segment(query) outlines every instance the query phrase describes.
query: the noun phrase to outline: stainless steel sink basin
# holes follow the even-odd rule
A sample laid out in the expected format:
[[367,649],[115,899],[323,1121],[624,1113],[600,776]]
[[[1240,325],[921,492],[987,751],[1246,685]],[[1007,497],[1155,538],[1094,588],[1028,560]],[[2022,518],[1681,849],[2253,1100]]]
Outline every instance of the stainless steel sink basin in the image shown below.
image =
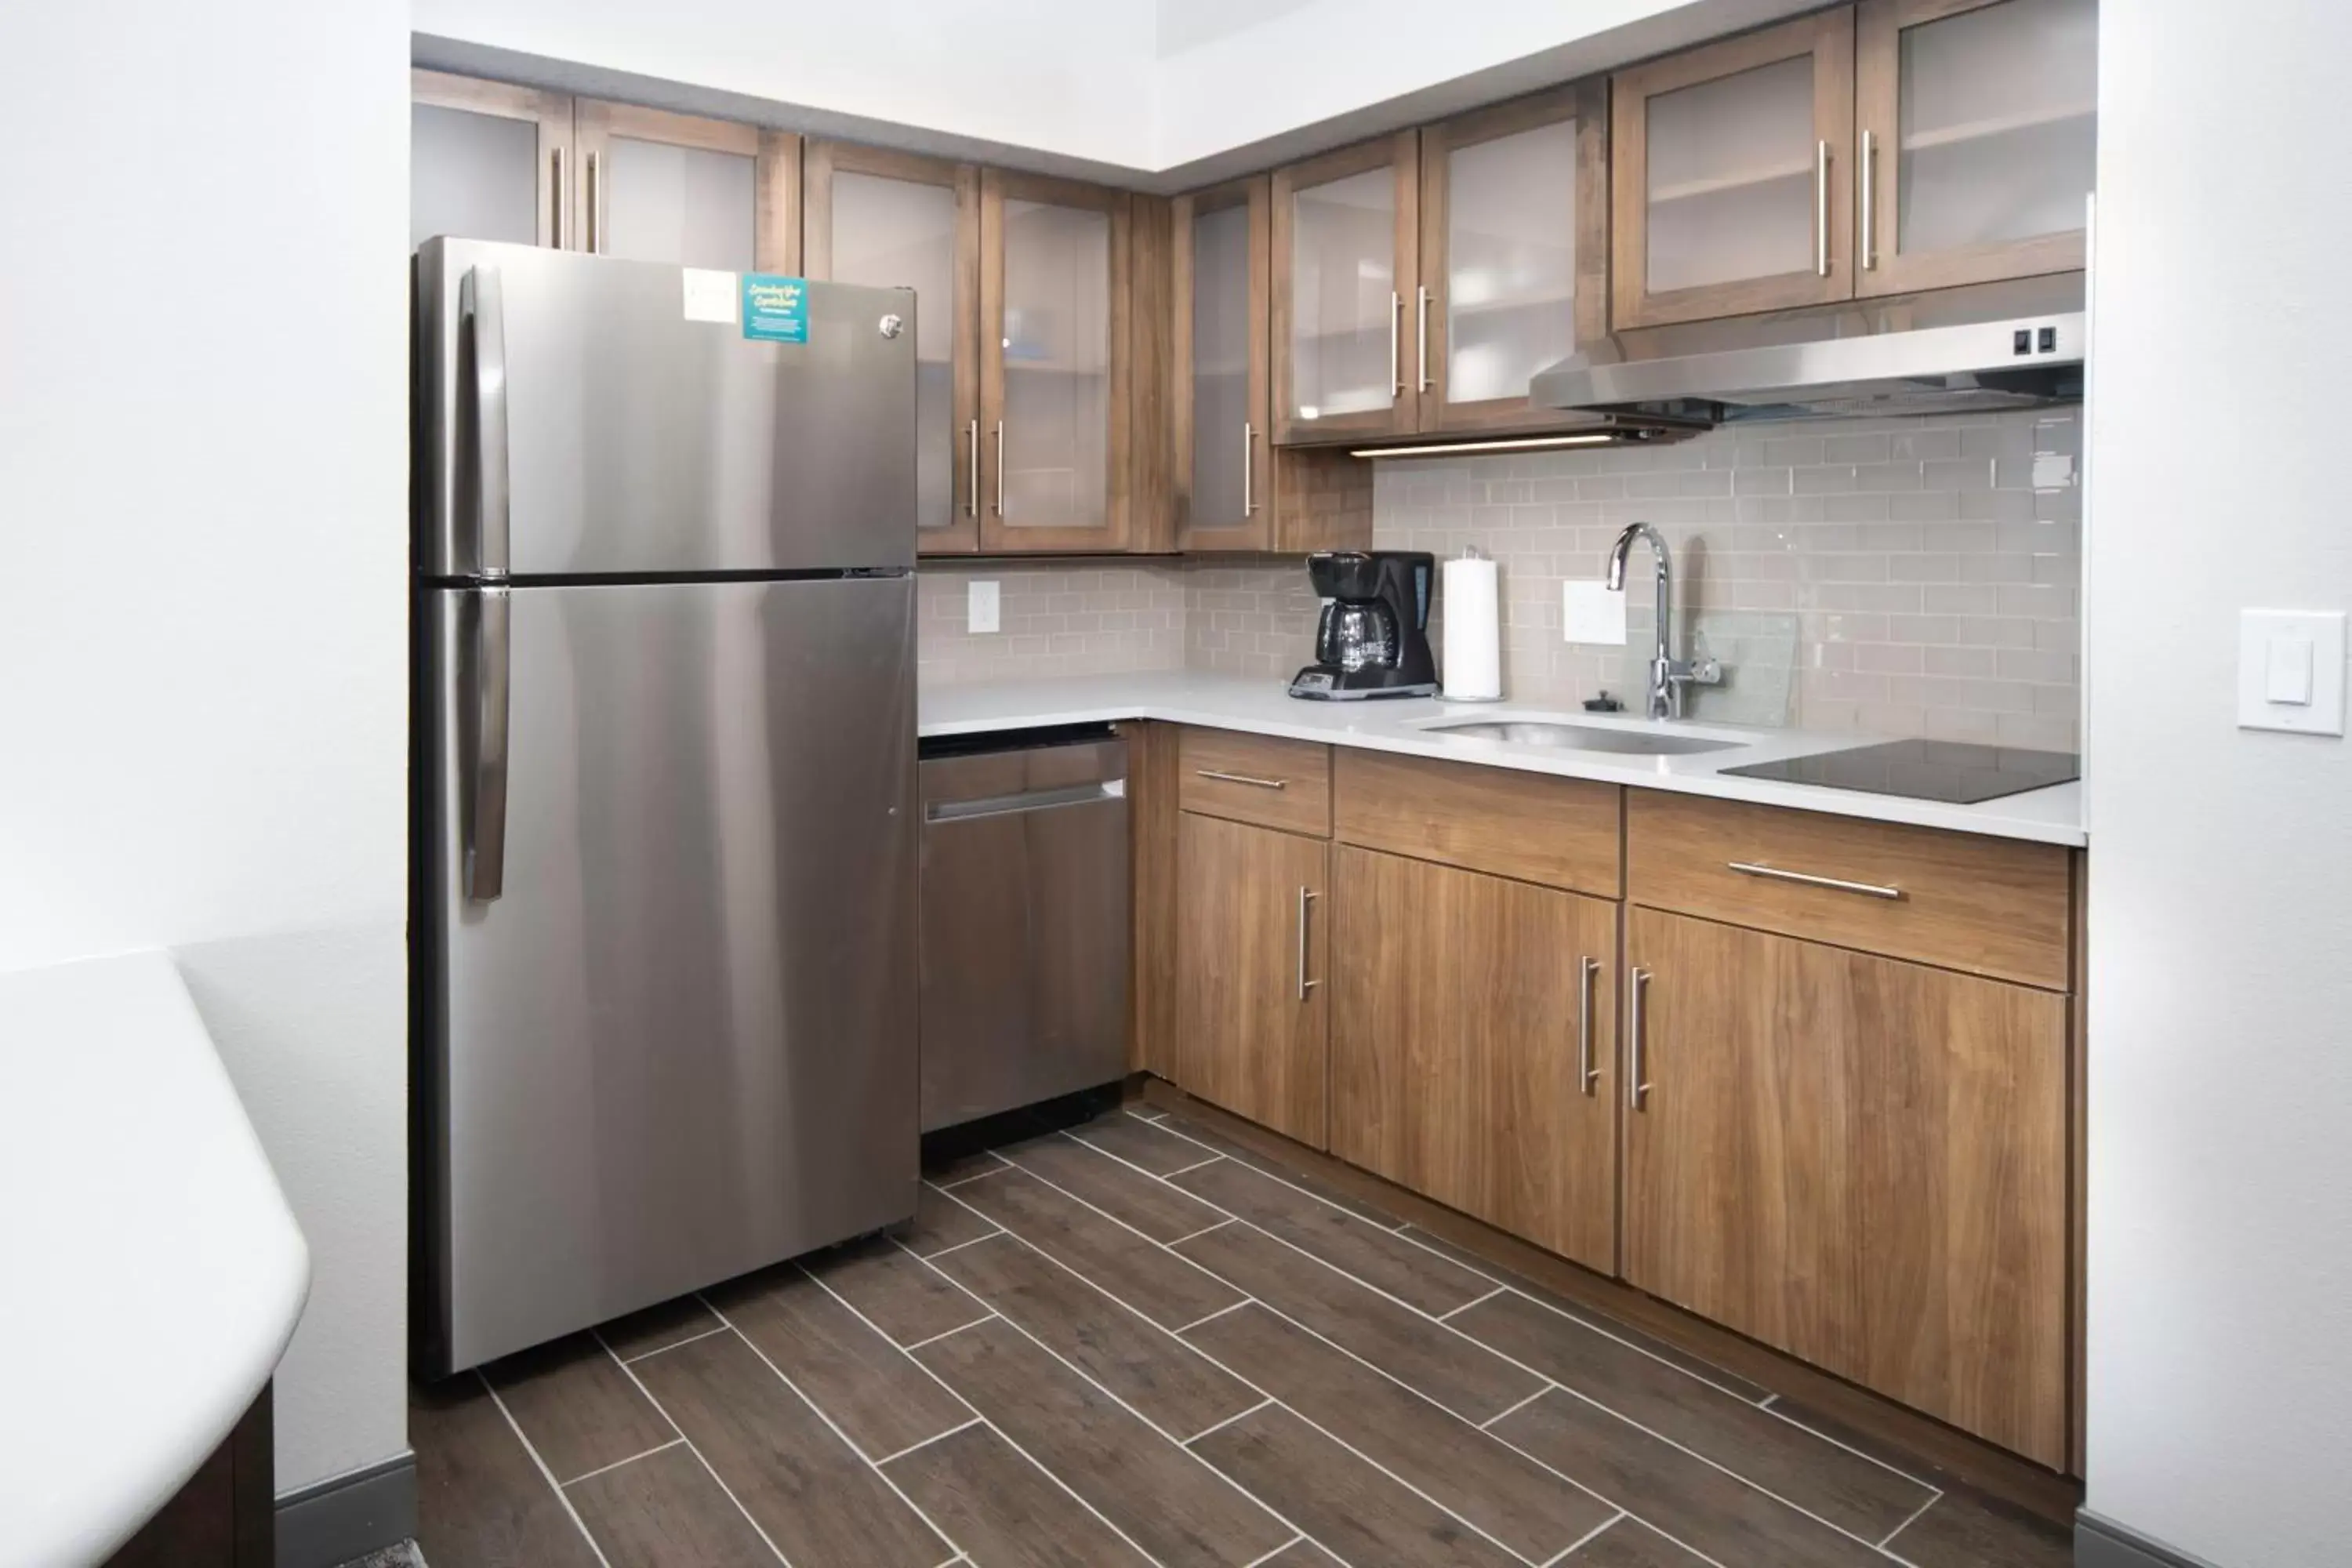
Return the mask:
[[1425,731],[1447,738],[1475,740],[1509,744],[1640,755],[1686,755],[1736,749],[1743,742],[1649,731],[1540,721],[1482,721],[1474,720],[1424,725]]

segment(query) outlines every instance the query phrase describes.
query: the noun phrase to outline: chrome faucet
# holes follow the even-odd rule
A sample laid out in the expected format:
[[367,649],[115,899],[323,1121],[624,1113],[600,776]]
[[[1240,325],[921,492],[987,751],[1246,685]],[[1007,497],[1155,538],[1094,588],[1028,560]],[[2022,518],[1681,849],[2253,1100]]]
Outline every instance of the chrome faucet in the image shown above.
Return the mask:
[[1717,684],[1722,679],[1720,663],[1712,658],[1692,662],[1672,658],[1670,635],[1672,574],[1670,550],[1663,535],[1648,522],[1634,522],[1622,529],[1608,553],[1607,585],[1612,591],[1624,591],[1628,552],[1637,539],[1647,539],[1654,556],[1656,597],[1654,653],[1649,666],[1647,715],[1654,720],[1682,717],[1683,687],[1688,683]]

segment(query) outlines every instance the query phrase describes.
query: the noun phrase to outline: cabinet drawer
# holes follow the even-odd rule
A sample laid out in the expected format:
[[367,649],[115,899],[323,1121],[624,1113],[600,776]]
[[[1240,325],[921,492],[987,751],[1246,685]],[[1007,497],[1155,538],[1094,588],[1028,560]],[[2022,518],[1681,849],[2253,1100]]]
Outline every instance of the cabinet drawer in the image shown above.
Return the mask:
[[1343,841],[1417,858],[1612,899],[1621,893],[1621,787],[1494,767],[1341,748],[1334,757],[1334,835]]
[[2069,853],[2064,847],[1634,789],[1628,799],[1628,896],[1634,903],[2062,991],[2069,985]]
[[1179,797],[1181,809],[1327,838],[1330,831],[1330,748],[1318,743],[1210,729],[1186,728],[1181,737]]

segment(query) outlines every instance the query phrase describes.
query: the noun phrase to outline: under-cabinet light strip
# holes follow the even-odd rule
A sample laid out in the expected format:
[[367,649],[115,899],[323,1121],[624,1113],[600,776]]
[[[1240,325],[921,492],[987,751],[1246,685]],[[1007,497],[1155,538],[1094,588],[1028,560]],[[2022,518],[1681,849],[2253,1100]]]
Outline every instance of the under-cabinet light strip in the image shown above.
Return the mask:
[[1404,446],[1380,447],[1353,449],[1349,455],[1360,458],[1381,458],[1437,456],[1474,452],[1532,450],[1612,444],[1621,440],[1620,435],[1612,432]]

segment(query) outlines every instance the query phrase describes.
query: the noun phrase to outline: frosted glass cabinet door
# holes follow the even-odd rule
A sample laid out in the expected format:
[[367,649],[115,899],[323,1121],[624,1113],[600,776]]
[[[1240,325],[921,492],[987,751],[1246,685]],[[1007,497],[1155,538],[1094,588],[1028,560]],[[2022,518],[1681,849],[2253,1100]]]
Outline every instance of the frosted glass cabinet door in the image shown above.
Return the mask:
[[805,159],[806,264],[810,277],[915,290],[918,377],[917,483],[919,550],[928,552],[971,552],[979,547],[977,363],[974,321],[978,290],[979,183],[976,169],[912,155],[845,144],[812,142]]
[[1853,29],[1852,10],[1839,8],[1639,66],[1614,78],[1612,138],[1614,203],[1612,324],[1619,329],[1801,306],[1852,297],[1851,222]]
[[2084,266],[2084,201],[2095,182],[2097,0],[1865,0],[1858,15],[1857,120],[1864,194],[1859,222],[1860,290],[1878,294],[2077,268]]
[[1415,300],[1412,363],[1423,367],[1420,427],[1424,430],[1516,427],[1554,422],[1556,412],[1528,405],[1531,377],[1606,332],[1606,82],[1597,79],[1504,104],[1422,131],[1422,288]]
[[991,170],[982,174],[982,547],[990,551],[1118,550],[1126,539],[1123,473],[1127,416],[1126,316],[1129,202],[1124,192]]
[[1268,455],[1268,296],[1270,264],[1270,182],[1260,176],[1176,199],[1173,217],[1176,395],[1174,412],[1179,550],[1264,550],[1273,545]]
[[1272,178],[1273,335],[1276,345],[1276,441],[1309,444],[1417,429],[1418,386],[1426,367],[1416,363],[1413,332],[1418,281],[1418,139],[1410,131],[1276,171]]
[[552,246],[566,244],[565,189],[573,117],[570,97],[423,69],[412,70],[410,247],[437,236]]
[[744,124],[674,114],[631,105],[582,99],[576,107],[581,247],[620,258],[731,271],[799,272],[798,137]]

